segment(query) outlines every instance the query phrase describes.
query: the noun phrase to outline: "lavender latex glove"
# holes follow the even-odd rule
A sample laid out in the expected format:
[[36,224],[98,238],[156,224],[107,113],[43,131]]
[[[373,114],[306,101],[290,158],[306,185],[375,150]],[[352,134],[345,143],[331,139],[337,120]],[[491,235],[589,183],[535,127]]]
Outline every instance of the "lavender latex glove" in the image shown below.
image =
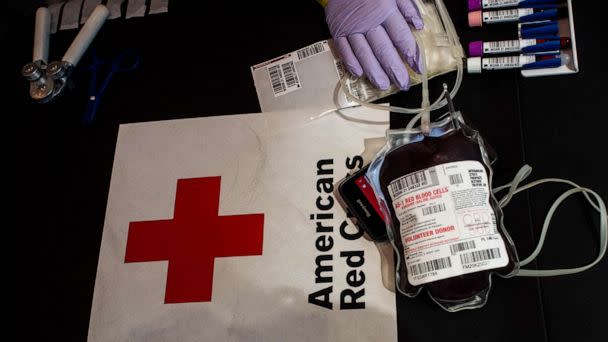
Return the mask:
[[364,74],[374,85],[383,90],[387,89],[392,83],[402,90],[407,90],[409,86],[409,75],[401,56],[414,71],[421,73],[420,56],[416,42],[408,23],[417,29],[423,29],[423,22],[417,9],[412,0],[329,0],[325,10],[327,23],[335,42],[335,46],[340,54],[347,69],[350,73],[358,77]]

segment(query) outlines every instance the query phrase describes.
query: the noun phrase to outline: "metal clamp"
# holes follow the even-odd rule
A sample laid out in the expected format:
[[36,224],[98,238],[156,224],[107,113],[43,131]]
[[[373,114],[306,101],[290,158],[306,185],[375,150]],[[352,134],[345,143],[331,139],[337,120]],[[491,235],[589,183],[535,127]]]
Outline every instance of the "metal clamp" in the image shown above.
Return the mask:
[[36,15],[33,55],[33,61],[25,65],[22,69],[22,74],[25,79],[30,82],[29,92],[32,99],[40,103],[45,103],[50,101],[61,94],[69,80],[69,76],[96,35],[109,15],[108,9],[102,5],[98,5],[87,20],[61,60],[52,62],[47,64],[48,56],[50,32],[50,11],[45,7],[38,8]]

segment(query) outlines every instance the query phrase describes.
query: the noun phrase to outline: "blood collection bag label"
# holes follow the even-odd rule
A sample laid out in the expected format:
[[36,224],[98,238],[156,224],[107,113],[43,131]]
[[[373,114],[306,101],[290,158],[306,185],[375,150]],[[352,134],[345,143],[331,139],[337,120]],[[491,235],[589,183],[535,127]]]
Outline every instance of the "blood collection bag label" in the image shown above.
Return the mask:
[[394,180],[388,185],[388,191],[391,196],[395,213],[400,223],[400,235],[404,248],[404,255],[409,281],[412,285],[418,285],[465,274],[507,266],[509,260],[503,240],[497,229],[496,218],[489,201],[490,197],[488,177],[483,165],[477,161],[461,161],[443,164],[409,174]]
[[516,8],[518,9],[513,9],[493,11],[483,12],[483,22],[497,23],[502,22],[507,22],[516,21],[520,18],[524,16],[529,15],[534,13],[534,9],[530,8]]
[[483,50],[485,54],[492,54],[514,52],[519,52],[523,47],[531,46],[536,44],[536,39],[524,39],[520,40],[508,40],[504,41],[484,42],[483,45]]

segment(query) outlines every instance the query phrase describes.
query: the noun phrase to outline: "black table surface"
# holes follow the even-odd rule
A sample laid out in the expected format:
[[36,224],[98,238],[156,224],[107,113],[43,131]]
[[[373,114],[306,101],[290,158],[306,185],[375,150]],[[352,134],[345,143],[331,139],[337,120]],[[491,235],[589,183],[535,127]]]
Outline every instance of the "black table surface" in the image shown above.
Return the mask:
[[[20,221],[14,243],[20,250],[14,284],[24,293],[18,317],[25,323],[26,333],[36,340],[82,341],[86,339],[118,125],[123,123],[254,112],[260,112],[249,66],[329,37],[322,9],[315,1],[261,1],[245,5],[237,2],[203,2],[172,0],[169,13],[126,20],[112,20],[105,25],[92,47],[100,55],[112,56],[125,48],[137,49],[143,58],[139,70],[115,77],[106,92],[94,124],[85,128],[81,123],[88,91],[88,74],[83,66],[74,75],[76,87],[53,103],[39,106],[28,99],[26,82],[20,77],[20,68],[31,59],[34,7],[16,2],[3,11],[0,26],[5,74],[9,74],[3,96],[7,163],[10,167],[11,202]],[[498,152],[495,184],[507,183],[525,162],[534,168],[531,179],[562,177],[596,190],[608,200],[608,183],[604,169],[607,127],[603,80],[607,77],[604,60],[608,53],[599,28],[605,14],[591,1],[575,1],[575,17],[580,73],[573,75],[525,79],[515,71],[466,76],[455,103]],[[413,299],[397,296],[399,338],[404,341],[452,340],[467,341],[604,341],[608,302],[608,263],[605,259],[589,271],[575,275],[546,278],[495,278],[489,302],[484,308],[452,314],[442,311],[424,295]],[[599,249],[598,218],[581,196],[575,196],[562,205],[553,220],[542,254],[530,267],[549,268],[573,267],[592,261]],[[521,194],[506,210],[506,223],[521,256],[527,256],[535,247],[546,212],[553,201],[566,187],[549,185]],[[497,34],[499,29],[469,29],[466,25],[466,0],[445,0],[463,43]],[[75,35],[75,31],[62,31],[51,36],[51,59],[59,58]],[[389,97],[392,105],[418,102],[419,89]],[[403,125],[403,117],[392,115],[392,125]],[[431,83],[435,96],[443,79]],[[85,55],[80,65],[90,63],[90,52]]]

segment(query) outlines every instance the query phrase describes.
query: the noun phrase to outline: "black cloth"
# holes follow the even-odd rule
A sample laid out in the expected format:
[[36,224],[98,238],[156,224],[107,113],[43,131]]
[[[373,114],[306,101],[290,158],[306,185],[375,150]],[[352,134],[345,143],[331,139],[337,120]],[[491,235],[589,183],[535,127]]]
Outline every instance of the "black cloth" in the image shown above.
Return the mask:
[[[34,7],[8,5],[0,21],[5,75],[9,78],[3,94],[4,139],[9,176],[8,185],[19,222],[14,246],[20,249],[14,283],[22,292],[18,317],[25,324],[23,332],[38,340],[82,341],[86,339],[117,132],[120,123],[256,112],[260,111],[249,66],[329,37],[322,8],[312,1],[212,2],[171,0],[169,14],[108,21],[90,49],[109,57],[126,48],[138,49],[143,59],[138,71],[115,76],[105,94],[95,122],[90,128],[81,124],[88,88],[88,74],[85,67],[90,61],[90,50],[84,57],[74,76],[75,88],[51,104],[33,104],[27,93],[27,83],[20,77],[20,68],[31,59]],[[466,76],[455,104],[497,151],[499,158],[495,166],[495,185],[509,181],[524,162],[535,167],[531,178],[562,177],[594,189],[608,200],[608,188],[604,169],[606,118],[600,82],[607,77],[604,60],[608,54],[601,27],[604,15],[592,1],[576,1],[574,14],[581,71],[575,75],[526,79],[513,71]],[[604,323],[607,312],[608,261],[604,260],[593,269],[578,275],[550,278],[494,278],[489,302],[483,309],[452,313],[443,312],[423,294],[414,299],[397,296],[399,338],[404,341],[572,341],[605,341]],[[598,217],[579,195],[562,205],[554,220],[540,259],[530,267],[550,268],[575,266],[590,262],[598,251]],[[535,247],[547,208],[565,187],[549,185],[518,196],[506,210],[506,224],[521,256],[527,256]],[[474,39],[492,39],[497,29],[471,29],[466,26],[466,1],[446,1],[463,45]],[[61,31],[51,37],[51,60],[60,58],[75,35],[75,31]],[[389,97],[392,104],[417,103],[417,90]],[[454,76],[433,81],[431,90],[436,97],[443,81],[451,82]],[[404,116],[392,115],[392,126],[404,125]],[[225,24],[216,24],[219,17]]]

